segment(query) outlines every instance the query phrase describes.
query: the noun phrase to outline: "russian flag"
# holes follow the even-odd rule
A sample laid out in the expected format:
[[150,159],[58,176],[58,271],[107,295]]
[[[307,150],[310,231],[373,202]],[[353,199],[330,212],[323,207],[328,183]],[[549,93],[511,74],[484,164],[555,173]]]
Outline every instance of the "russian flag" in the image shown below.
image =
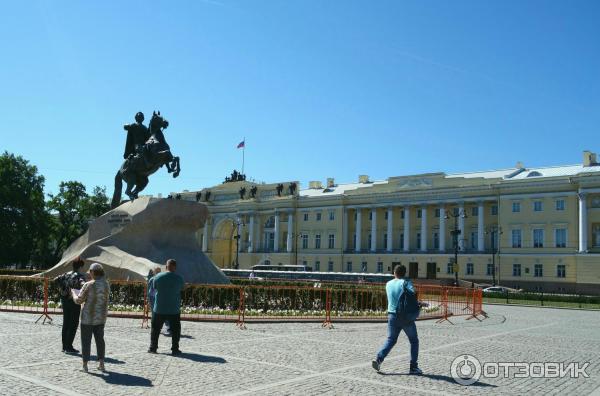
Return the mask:
[[238,150],[240,148],[245,148],[245,140],[244,140],[240,142],[237,146]]

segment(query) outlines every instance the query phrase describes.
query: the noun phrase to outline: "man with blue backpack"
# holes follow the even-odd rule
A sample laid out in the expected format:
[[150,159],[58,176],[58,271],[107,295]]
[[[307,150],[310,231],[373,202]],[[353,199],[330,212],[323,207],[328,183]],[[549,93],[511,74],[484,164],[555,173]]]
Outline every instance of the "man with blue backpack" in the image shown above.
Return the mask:
[[381,364],[396,343],[400,333],[403,329],[410,342],[410,354],[411,356],[409,373],[415,375],[422,375],[422,371],[418,368],[418,361],[419,341],[415,321],[420,313],[420,309],[423,304],[419,303],[412,283],[409,279],[405,279],[406,267],[402,265],[399,265],[394,268],[394,274],[395,278],[386,283],[386,289],[388,304],[388,334],[386,342],[372,362],[372,367],[379,372]]

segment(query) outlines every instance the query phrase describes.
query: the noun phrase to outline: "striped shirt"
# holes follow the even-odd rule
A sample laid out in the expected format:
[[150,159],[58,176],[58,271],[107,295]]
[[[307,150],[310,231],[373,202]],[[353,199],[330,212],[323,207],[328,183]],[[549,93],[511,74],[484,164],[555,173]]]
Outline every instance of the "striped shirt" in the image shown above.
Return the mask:
[[109,293],[110,289],[108,283],[104,277],[98,279],[89,281],[84,284],[79,295],[74,301],[78,304],[83,304],[81,311],[81,323],[87,325],[96,325],[105,324],[108,310]]

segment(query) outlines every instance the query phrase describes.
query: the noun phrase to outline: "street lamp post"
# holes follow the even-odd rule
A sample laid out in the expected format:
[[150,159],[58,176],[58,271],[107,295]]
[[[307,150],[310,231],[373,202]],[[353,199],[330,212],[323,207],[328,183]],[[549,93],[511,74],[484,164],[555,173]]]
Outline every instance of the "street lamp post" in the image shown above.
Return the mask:
[[491,243],[490,245],[492,249],[492,266],[493,266],[492,270],[493,286],[496,286],[496,273],[495,258],[498,253],[499,249],[499,243],[496,243],[496,241],[499,241],[499,235],[502,235],[501,227],[496,227],[494,226],[489,229],[487,233],[490,234],[490,239]]
[[458,217],[466,218],[467,217],[464,210],[456,210],[458,211],[453,211],[449,213],[446,210],[445,218],[449,220],[450,216],[454,218],[454,229],[450,232],[453,238],[454,256],[454,264],[455,286],[458,286],[458,262],[459,240],[459,235],[461,234],[461,230],[458,227]]
[[235,269],[239,269],[239,244],[241,236],[240,233],[240,226],[244,226],[245,225],[242,220],[238,217],[234,222],[236,226],[236,235],[233,237],[236,241],[236,250],[235,265]]
[[302,237],[304,235],[301,233],[297,233],[293,236],[294,240],[294,245],[295,261],[295,265],[298,265],[298,239]]

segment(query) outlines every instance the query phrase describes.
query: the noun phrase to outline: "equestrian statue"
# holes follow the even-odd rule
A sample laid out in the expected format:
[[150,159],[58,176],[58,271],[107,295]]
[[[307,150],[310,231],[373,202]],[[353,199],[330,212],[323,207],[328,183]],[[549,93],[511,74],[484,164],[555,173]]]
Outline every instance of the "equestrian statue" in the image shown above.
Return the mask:
[[148,128],[143,125],[144,115],[139,111],[135,116],[136,123],[124,125],[124,129],[128,132],[123,163],[115,177],[115,187],[111,205],[113,209],[121,204],[122,186],[124,180],[127,184],[125,194],[133,201],[149,182],[148,177],[165,164],[168,173],[173,173],[173,178],[177,177],[181,171],[179,157],[173,156],[162,132],[169,126],[168,121],[161,116],[159,111],[154,111]]

